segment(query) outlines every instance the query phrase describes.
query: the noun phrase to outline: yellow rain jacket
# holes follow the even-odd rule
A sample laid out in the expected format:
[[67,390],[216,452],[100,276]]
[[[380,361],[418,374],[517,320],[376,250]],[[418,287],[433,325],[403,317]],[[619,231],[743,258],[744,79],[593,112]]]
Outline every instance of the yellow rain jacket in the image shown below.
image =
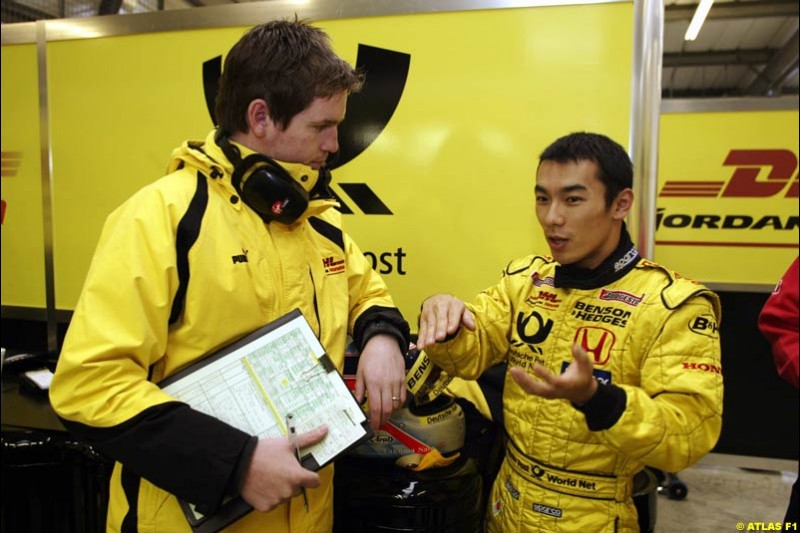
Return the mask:
[[[384,283],[350,237],[341,230],[341,218],[332,197],[313,199],[301,219],[290,225],[266,223],[240,199],[230,180],[233,169],[210,133],[205,142],[187,142],[174,151],[166,176],[139,191],[108,217],[59,358],[50,393],[51,403],[69,431],[117,461],[112,476],[107,530],[169,532],[191,531],[175,496],[195,504],[206,513],[213,511],[226,495],[234,495],[258,439],[180,403],[160,390],[158,382],[211,352],[298,307],[341,372],[347,333],[362,347],[375,332],[395,335],[401,347],[408,347],[408,327],[390,297]],[[301,497],[268,513],[252,512],[232,526],[230,531],[289,532],[328,532],[332,526],[332,465],[320,471],[322,487],[307,491],[310,511],[306,512]],[[285,165],[290,174],[309,192],[315,184],[318,172],[301,165]]]

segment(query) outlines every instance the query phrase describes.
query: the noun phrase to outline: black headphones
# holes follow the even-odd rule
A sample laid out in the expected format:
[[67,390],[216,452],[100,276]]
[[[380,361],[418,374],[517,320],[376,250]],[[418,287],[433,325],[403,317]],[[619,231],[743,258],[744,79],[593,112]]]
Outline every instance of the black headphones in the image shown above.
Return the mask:
[[318,180],[310,194],[279,164],[268,156],[258,153],[251,154],[242,159],[240,151],[230,143],[227,136],[222,130],[218,129],[214,140],[234,167],[232,183],[243,201],[263,218],[265,222],[275,221],[285,224],[290,224],[297,220],[306,210],[311,197],[327,189],[330,181],[330,172],[324,167],[320,169]]

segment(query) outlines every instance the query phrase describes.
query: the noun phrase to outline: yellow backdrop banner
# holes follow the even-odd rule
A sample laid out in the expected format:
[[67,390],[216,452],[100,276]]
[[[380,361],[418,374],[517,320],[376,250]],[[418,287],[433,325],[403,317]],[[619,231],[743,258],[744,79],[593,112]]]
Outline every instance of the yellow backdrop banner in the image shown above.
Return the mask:
[[655,259],[687,276],[710,283],[739,284],[775,284],[798,254],[798,111],[790,111],[748,111],[663,114],[661,124],[655,244]]
[[[533,252],[549,252],[535,219],[533,189],[539,153],[556,138],[574,131],[601,131],[626,146],[629,134],[633,27],[633,3],[598,4],[421,14],[318,21],[314,23],[328,31],[338,53],[354,65],[367,50],[381,50],[406,59],[407,73],[390,114],[373,124],[362,115],[355,135],[372,139],[358,154],[333,171],[333,190],[346,206],[345,227],[386,280],[397,303],[415,330],[420,300],[433,293],[447,291],[468,299],[496,280],[510,259]],[[52,42],[47,44],[54,185],[54,239],[56,307],[71,310],[77,301],[105,217],[134,191],[163,175],[171,149],[187,138],[202,139],[213,126],[206,104],[201,72],[205,62],[225,54],[247,28],[228,28],[168,32]],[[350,104],[343,129],[352,128]],[[370,72],[367,68],[365,92],[370,89]]]
[[46,304],[45,259],[39,113],[37,60],[35,43],[3,46],[0,58],[0,69],[2,73],[2,112],[0,116],[2,127],[2,232],[1,245],[2,305],[44,309]]

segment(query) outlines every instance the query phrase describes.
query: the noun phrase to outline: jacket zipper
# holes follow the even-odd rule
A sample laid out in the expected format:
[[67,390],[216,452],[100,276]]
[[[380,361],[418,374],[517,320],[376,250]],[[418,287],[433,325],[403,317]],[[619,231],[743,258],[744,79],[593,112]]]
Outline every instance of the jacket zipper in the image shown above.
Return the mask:
[[317,295],[316,290],[316,286],[314,280],[313,274],[309,266],[309,274],[313,289],[313,298],[314,310],[317,321],[318,327],[317,336],[320,341],[322,341],[322,325],[319,313]]

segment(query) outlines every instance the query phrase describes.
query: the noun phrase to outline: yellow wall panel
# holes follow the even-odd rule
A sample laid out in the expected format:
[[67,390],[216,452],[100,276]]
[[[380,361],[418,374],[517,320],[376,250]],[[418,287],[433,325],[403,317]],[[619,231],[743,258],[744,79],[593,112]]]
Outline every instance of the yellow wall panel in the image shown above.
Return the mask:
[[[338,53],[355,65],[359,44],[409,54],[410,65],[405,88],[391,120],[365,151],[334,171],[334,189],[345,202],[351,201],[341,184],[365,183],[393,214],[371,215],[357,209],[345,218],[345,226],[383,274],[400,307],[414,328],[420,301],[433,292],[448,291],[467,298],[496,281],[508,260],[527,253],[548,251],[535,219],[533,190],[538,154],[557,137],[581,129],[603,132],[626,146],[629,133],[633,26],[633,3],[582,5],[388,16],[321,21],[316,24],[328,31]],[[56,307],[71,310],[77,301],[103,222],[109,213],[135,191],[163,174],[171,149],[187,138],[202,139],[213,126],[205,105],[201,73],[203,62],[226,53],[246,27],[166,32],[47,43],[53,163]]]
[[2,126],[2,193],[3,211],[1,248],[2,268],[2,305],[43,308],[46,304],[44,266],[45,253],[43,224],[37,57],[35,44],[3,45],[0,66],[2,73],[2,113],[0,119]]

